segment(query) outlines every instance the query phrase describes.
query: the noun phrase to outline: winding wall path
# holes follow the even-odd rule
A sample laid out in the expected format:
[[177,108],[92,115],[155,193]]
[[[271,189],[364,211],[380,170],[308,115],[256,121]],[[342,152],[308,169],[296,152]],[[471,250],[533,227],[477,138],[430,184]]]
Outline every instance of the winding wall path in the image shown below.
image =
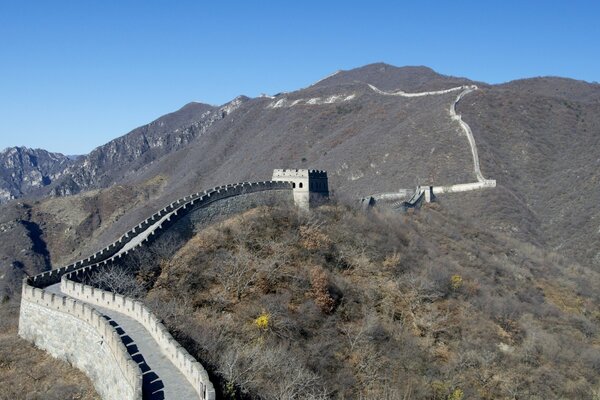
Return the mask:
[[[481,171],[477,147],[472,131],[468,124],[462,120],[461,115],[456,113],[456,106],[461,99],[466,95],[478,89],[477,85],[465,85],[444,90],[409,93],[400,90],[393,92],[384,91],[379,89],[373,85],[367,84],[371,89],[379,94],[387,96],[396,96],[409,98],[439,95],[460,91],[460,92],[450,106],[449,110],[449,114],[453,121],[457,121],[467,138],[471,150],[473,161],[473,169],[477,182],[459,184],[433,187],[433,193],[436,194],[460,192],[488,188],[496,186],[496,181],[487,179],[483,175]],[[406,197],[406,190],[401,190],[397,193],[382,193],[370,196],[362,200],[364,202],[370,198],[376,200],[391,201],[395,201]],[[413,198],[418,194],[419,189],[414,193]]]
[[126,297],[85,285],[82,278],[100,268],[118,260],[136,248],[145,245],[184,216],[197,209],[207,207],[215,202],[237,196],[269,191],[289,191],[292,200],[292,183],[268,181],[221,186],[212,190],[191,195],[170,204],[133,228],[115,242],[89,257],[67,266],[28,278],[24,281],[19,328],[19,334],[59,358],[66,359],[89,375],[102,397],[106,399],[215,399],[214,388],[204,368],[183,348],[175,341],[161,322],[142,303]]

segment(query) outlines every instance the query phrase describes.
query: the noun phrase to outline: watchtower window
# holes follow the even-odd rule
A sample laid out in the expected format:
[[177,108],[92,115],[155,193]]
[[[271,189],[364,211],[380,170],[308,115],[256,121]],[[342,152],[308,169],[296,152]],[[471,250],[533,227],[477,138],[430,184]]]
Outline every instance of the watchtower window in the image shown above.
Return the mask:
[[292,186],[295,190],[296,186],[295,182],[292,182]]
[[303,183],[301,181],[299,184],[299,188],[302,188],[303,187]]

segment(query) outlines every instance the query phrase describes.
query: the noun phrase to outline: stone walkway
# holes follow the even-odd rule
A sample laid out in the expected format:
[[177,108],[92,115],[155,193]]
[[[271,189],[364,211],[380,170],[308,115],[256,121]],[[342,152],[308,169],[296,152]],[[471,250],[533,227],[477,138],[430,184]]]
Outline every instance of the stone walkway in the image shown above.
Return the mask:
[[[138,363],[143,374],[143,383],[144,399],[161,400],[179,400],[196,399],[199,397],[190,383],[179,370],[160,349],[159,345],[149,333],[144,326],[132,318],[116,311],[95,305],[89,305],[104,315],[117,330],[133,359]],[[45,288],[49,292],[66,296],[60,289],[60,283]]]
[[[467,137],[471,151],[473,160],[473,171],[478,182],[441,186],[434,186],[434,194],[449,193],[483,189],[496,186],[496,181],[487,179],[483,175],[480,168],[477,146],[471,129],[467,123],[462,120],[462,116],[456,113],[456,106],[464,96],[478,89],[476,85],[461,86],[443,90],[426,92],[408,93],[402,91],[390,92],[381,90],[373,85],[369,84],[370,88],[377,93],[386,96],[417,97],[439,95],[460,91],[460,92],[450,106],[448,111],[452,120],[457,121]],[[403,204],[404,198],[408,197],[408,191],[405,189],[400,189],[400,191],[395,193],[380,193],[366,197],[360,200],[365,204],[368,204],[369,199],[389,201],[400,200],[394,204],[394,208],[398,205]],[[416,191],[415,195],[419,194]]]

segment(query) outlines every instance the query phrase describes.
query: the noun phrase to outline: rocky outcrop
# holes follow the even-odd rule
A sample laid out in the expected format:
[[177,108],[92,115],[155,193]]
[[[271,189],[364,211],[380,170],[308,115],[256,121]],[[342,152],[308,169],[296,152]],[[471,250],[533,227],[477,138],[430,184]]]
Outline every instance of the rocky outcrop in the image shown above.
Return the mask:
[[239,97],[220,108],[200,103],[190,103],[174,113],[168,114],[123,136],[111,141],[104,145],[97,148],[68,167],[65,171],[61,180],[52,187],[51,194],[57,196],[71,195],[90,188],[102,188],[136,174],[142,169],[156,160],[187,145],[203,133],[216,122],[235,110],[246,98]]
[[75,158],[43,150],[20,147],[8,148],[0,154],[0,203],[28,195],[41,196],[49,194],[56,196],[71,195],[89,189],[106,187],[137,173],[146,166],[151,164],[156,160],[186,146],[195,139],[206,132],[208,128],[240,107],[249,98],[240,96],[221,107],[198,103],[189,103],[177,111],[163,116],[148,124],[135,129],[129,133],[95,149],[89,154]]
[[0,152],[0,203],[8,201],[12,199],[18,198],[36,189],[42,188],[50,184],[64,174],[66,169],[74,163],[72,159],[62,154],[49,152],[41,149],[32,149],[24,147],[9,147]]

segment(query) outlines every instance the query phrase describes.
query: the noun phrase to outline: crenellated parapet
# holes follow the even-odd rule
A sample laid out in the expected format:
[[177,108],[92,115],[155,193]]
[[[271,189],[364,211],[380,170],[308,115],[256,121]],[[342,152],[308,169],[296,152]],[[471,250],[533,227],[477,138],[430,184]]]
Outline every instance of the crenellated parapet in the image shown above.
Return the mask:
[[326,171],[319,170],[299,169],[275,169],[272,178],[273,181],[287,181],[292,182],[295,203],[302,209],[308,209],[311,204],[317,204],[329,197],[329,193],[328,180]]
[[[111,310],[134,319],[141,324],[158,345],[157,351],[162,351],[170,361],[192,386],[200,399],[215,399],[214,388],[203,366],[190,355],[170,334],[166,328],[154,314],[140,302],[124,296],[85,285],[84,278],[104,267],[118,262],[131,251],[149,244],[181,220],[224,200],[234,199],[254,205],[258,198],[254,194],[287,192],[285,199],[293,200],[294,182],[286,180],[259,181],[220,186],[207,191],[195,193],[170,203],[133,227],[114,242],[88,257],[63,267],[42,273],[24,280],[19,327],[19,334],[59,358],[65,359],[89,375],[101,396],[106,399],[142,399],[142,383],[140,367],[133,361],[115,328],[109,322],[95,307]],[[312,171],[317,175],[322,177],[323,171]]]
[[62,277],[61,284],[61,291],[71,297],[86,303],[110,309],[133,318],[142,324],[159,345],[160,349],[183,374],[197,391],[199,398],[204,399],[214,399],[216,394],[206,371],[200,363],[192,356],[175,340],[161,321],[141,302],[122,295],[99,289],[71,280],[72,275],[77,275],[79,279],[93,271],[76,271]]
[[[52,355],[66,359],[90,376],[103,376],[106,381],[94,382],[98,392],[105,398],[121,398],[142,400],[142,373],[137,363],[133,361],[115,328],[95,309],[88,304],[67,296],[63,296],[24,284],[22,290],[19,332],[20,336],[49,351]],[[93,332],[96,336],[87,336],[76,335],[77,331],[85,333],[86,329]],[[39,323],[47,324],[47,329],[40,332]],[[106,386],[105,382],[112,382],[116,380],[118,384]],[[42,321],[35,320],[42,317]]]

